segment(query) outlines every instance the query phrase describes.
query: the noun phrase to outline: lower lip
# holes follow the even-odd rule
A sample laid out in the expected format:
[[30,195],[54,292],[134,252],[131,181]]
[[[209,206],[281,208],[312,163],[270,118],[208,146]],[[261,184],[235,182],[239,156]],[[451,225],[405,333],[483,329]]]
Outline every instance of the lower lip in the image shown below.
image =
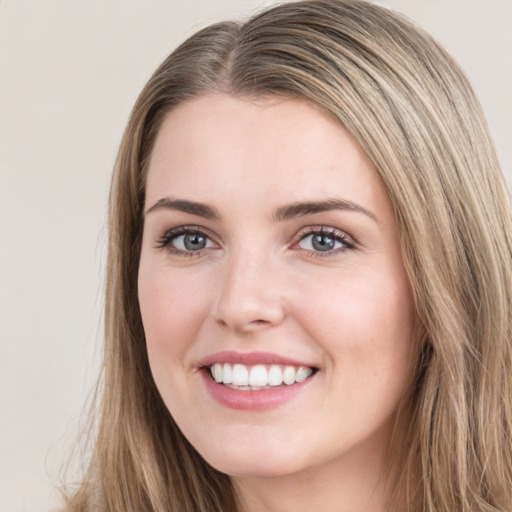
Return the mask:
[[201,370],[200,373],[205,383],[207,390],[216,401],[222,405],[231,409],[260,411],[278,407],[286,403],[296,397],[313,379],[315,374],[307,378],[305,381],[291,385],[283,385],[272,388],[259,390],[246,390],[244,391],[230,388],[212,379],[209,370]]

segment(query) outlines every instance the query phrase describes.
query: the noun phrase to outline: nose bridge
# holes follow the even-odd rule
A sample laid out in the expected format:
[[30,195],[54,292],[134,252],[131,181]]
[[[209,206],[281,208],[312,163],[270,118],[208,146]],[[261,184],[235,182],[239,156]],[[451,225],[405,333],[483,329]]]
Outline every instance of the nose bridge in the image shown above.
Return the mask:
[[276,279],[275,264],[269,252],[256,247],[243,247],[232,251],[225,264],[218,292],[215,315],[218,322],[222,325],[237,331],[244,331],[248,332],[262,329],[279,324],[283,319],[285,314],[283,301],[280,295],[278,280]]

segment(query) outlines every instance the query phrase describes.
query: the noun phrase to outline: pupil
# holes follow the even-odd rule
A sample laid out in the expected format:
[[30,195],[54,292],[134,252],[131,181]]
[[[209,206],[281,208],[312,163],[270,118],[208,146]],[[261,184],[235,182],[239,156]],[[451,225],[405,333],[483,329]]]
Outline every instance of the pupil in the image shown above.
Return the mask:
[[315,250],[322,251],[326,251],[330,250],[334,248],[335,242],[334,238],[328,235],[322,234],[317,234],[313,236],[312,245]]
[[184,240],[184,245],[187,250],[199,250],[204,248],[206,244],[206,240],[204,236],[195,232],[194,234],[189,234],[185,235]]

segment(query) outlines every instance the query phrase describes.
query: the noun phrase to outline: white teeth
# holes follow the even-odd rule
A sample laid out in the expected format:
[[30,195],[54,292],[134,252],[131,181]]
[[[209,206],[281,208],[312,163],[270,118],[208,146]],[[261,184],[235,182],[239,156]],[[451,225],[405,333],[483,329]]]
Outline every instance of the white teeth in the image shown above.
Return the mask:
[[286,366],[283,373],[283,380],[285,384],[290,385],[295,383],[296,373],[296,371],[294,367],[290,366]]
[[242,364],[218,363],[214,363],[210,368],[212,376],[217,383],[222,383],[232,388],[244,390],[251,390],[266,389],[284,384],[289,385],[302,382],[308,378],[313,373],[313,369],[308,367],[302,367],[272,365],[268,367],[262,364],[251,366],[247,366]]
[[267,371],[264,365],[258,365],[251,367],[249,377],[249,385],[252,386],[261,386],[259,387],[267,386],[268,382],[268,378]]
[[239,386],[249,386],[249,372],[246,366],[241,364],[234,364],[232,371],[232,384]]
[[223,375],[222,382],[225,384],[229,384],[233,382],[232,368],[230,364],[228,363],[224,363],[223,368]]
[[311,375],[312,371],[310,368],[303,367],[299,367],[297,370],[295,380],[297,382],[301,382]]
[[215,381],[219,383],[223,381],[223,368],[221,364],[217,363],[216,362],[213,366],[213,376],[215,380]]
[[272,365],[274,366],[271,366],[268,372],[268,384],[271,386],[277,386],[281,385],[283,381],[283,377],[282,372],[280,367],[278,366]]

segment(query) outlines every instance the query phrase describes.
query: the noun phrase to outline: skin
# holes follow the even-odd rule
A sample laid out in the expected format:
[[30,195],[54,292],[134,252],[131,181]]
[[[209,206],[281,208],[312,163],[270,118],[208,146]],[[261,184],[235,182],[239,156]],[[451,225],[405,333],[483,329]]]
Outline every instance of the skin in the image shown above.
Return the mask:
[[[165,403],[185,436],[212,467],[231,475],[244,512],[317,510],[355,512],[384,510],[387,498],[383,475],[385,458],[398,406],[408,388],[413,370],[413,334],[416,317],[413,300],[400,252],[397,228],[390,201],[375,168],[351,136],[324,113],[304,101],[272,97],[253,99],[209,94],[182,104],[167,116],[157,137],[149,167],[146,194],[146,210],[139,275],[139,298],[152,374]],[[197,362],[218,350],[271,352],[303,361],[319,370],[293,399],[267,411],[232,410],[216,402],[207,391]],[[283,220],[274,219],[275,209],[289,203],[335,199],[349,201],[367,212],[338,209],[302,214]],[[209,204],[218,214],[218,218],[206,218],[198,214],[153,205],[166,197]],[[184,226],[203,231],[208,238],[204,249],[184,254],[183,238],[168,236],[169,231]],[[328,251],[316,251],[309,233],[324,226],[332,231],[335,248]]]

